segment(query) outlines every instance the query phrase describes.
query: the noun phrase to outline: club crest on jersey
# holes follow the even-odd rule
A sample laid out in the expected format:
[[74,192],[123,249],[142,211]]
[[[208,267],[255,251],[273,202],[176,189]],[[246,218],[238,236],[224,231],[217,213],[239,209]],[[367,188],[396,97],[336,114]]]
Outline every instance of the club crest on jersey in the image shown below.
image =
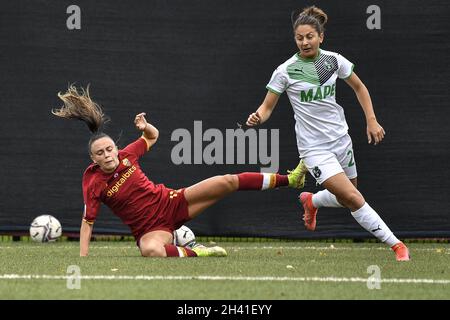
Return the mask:
[[325,69],[329,71],[332,70],[333,66],[332,63],[327,60],[324,62],[324,65]]
[[122,160],[122,164],[125,166],[130,167],[131,166],[131,162],[126,158]]

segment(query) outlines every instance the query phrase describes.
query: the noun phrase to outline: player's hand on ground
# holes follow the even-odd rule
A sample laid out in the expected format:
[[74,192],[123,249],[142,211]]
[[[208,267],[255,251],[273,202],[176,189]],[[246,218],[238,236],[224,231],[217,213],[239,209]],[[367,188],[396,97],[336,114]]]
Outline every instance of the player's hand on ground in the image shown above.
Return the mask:
[[251,114],[250,114],[246,123],[246,125],[251,127],[252,126],[256,126],[260,124],[261,120],[260,116],[258,112],[256,112]]
[[368,143],[370,144],[373,142],[375,146],[376,145],[380,143],[384,138],[385,134],[385,130],[383,128],[376,120],[372,120],[374,121],[370,121],[367,125],[367,131]]
[[141,131],[145,130],[146,126],[147,126],[147,122],[145,118],[146,113],[141,113],[137,115],[136,116],[134,122],[135,124],[137,129]]

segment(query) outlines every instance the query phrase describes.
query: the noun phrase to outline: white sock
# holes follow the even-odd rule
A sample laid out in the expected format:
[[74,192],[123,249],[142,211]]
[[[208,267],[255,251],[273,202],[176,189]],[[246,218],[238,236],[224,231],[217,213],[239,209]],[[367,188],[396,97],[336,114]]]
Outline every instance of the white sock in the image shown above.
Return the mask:
[[326,207],[331,207],[336,208],[343,207],[337,200],[337,199],[332,193],[327,190],[323,190],[316,193],[312,196],[312,201],[313,205],[315,208]]
[[377,213],[371,208],[367,202],[361,207],[361,208],[352,213],[353,216],[358,223],[365,229],[371,233],[380,240],[386,244],[391,247],[399,242],[400,242],[394,235]]

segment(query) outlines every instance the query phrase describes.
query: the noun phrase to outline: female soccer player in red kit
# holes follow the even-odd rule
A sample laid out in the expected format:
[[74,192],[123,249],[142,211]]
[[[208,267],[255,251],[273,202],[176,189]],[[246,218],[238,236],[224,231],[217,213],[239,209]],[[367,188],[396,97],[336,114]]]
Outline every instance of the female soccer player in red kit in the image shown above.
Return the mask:
[[186,222],[196,217],[203,211],[230,193],[240,190],[261,190],[286,186],[297,188],[303,188],[306,170],[302,162],[288,175],[261,173],[244,173],[211,177],[192,186],[176,190],[168,188],[162,184],[155,184],[147,178],[141,169],[138,161],[157,142],[159,131],[145,119],[145,113],[136,114],[134,122],[137,129],[142,132],[142,136],[127,146],[123,150],[119,150],[112,139],[100,130],[107,119],[100,106],[90,99],[88,90],[82,89],[81,93],[72,85],[65,94],[57,94],[64,104],[60,109],[52,110],[52,113],[62,118],[83,120],[93,133],[89,143],[90,156],[93,162],[84,172],[82,184],[85,207],[80,232],[80,256],[87,256],[94,222],[102,202],[106,205],[130,228],[142,255],[147,257],[226,256],[226,251],[220,247],[209,247],[199,246],[192,249],[173,245],[173,232]]

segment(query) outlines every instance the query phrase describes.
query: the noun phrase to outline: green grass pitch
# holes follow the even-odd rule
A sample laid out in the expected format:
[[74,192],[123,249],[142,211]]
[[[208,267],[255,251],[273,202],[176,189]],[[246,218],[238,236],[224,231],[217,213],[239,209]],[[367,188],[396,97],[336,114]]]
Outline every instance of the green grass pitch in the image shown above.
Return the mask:
[[[61,242],[42,244],[19,242],[0,242],[0,299],[125,299],[216,300],[229,299],[233,300],[264,299],[279,300],[304,299],[450,299],[450,245],[446,243],[409,243],[412,260],[408,262],[397,262],[392,251],[381,243],[274,242],[219,242],[228,252],[228,258],[142,258],[133,242],[92,241],[89,257],[79,258],[78,242]],[[72,265],[80,269],[81,279],[74,279],[75,273],[67,268]]]

